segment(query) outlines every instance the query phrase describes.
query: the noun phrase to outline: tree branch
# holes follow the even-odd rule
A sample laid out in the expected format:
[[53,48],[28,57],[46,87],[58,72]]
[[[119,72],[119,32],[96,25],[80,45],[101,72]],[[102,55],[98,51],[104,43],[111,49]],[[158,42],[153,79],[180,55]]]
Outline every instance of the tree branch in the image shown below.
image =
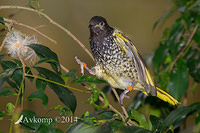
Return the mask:
[[25,27],[32,30],[36,32],[50,41],[56,44],[57,42],[51,38],[39,31],[37,29],[25,24],[18,22],[17,21],[5,18],[4,17],[4,21],[8,23],[11,23],[12,22],[17,25]]
[[[119,96],[114,88],[112,88],[112,90],[118,101],[120,104],[120,101]],[[121,106],[122,109],[127,119],[129,116],[124,106]]]
[[183,52],[184,52],[191,42],[193,37],[197,30],[199,26],[198,23],[193,30],[193,31],[188,40],[186,44],[179,53],[173,62],[171,69],[171,71],[172,71],[175,65],[175,64],[181,56]]

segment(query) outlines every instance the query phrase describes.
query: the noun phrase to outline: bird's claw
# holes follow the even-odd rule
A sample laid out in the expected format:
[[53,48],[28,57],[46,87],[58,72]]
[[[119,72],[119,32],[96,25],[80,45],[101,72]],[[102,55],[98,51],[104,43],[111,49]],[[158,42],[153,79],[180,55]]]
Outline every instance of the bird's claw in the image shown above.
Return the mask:
[[126,94],[130,91],[129,90],[125,90],[120,96],[120,103],[123,107],[123,101],[124,97],[129,98],[131,97]]
[[80,63],[81,71],[82,77],[84,74],[84,63],[80,61],[77,57],[78,56],[75,56],[75,60],[76,60],[79,65]]
[[91,75],[95,75],[95,74],[91,69],[87,67],[86,63],[80,61],[77,57],[78,56],[75,56],[75,60],[76,60],[78,64],[80,64],[82,77],[84,74],[84,67]]

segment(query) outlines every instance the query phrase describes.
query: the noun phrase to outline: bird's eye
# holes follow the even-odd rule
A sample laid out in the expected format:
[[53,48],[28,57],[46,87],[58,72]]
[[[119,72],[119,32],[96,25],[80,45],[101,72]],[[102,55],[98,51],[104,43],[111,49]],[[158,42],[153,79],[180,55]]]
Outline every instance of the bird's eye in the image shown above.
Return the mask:
[[104,24],[104,22],[100,22],[99,25],[103,26]]

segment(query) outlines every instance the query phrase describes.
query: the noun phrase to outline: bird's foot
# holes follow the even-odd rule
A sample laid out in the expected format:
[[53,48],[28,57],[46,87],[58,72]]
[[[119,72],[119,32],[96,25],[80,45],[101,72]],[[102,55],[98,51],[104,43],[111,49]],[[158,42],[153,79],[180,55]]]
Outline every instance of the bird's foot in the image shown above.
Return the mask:
[[126,94],[130,91],[129,90],[125,90],[120,96],[120,103],[123,107],[123,101],[124,97],[129,98],[131,97]]
[[93,71],[87,67],[86,63],[80,61],[77,57],[78,56],[75,56],[75,60],[76,60],[79,65],[80,63],[81,70],[81,74],[84,75],[84,67],[90,74],[95,75]]

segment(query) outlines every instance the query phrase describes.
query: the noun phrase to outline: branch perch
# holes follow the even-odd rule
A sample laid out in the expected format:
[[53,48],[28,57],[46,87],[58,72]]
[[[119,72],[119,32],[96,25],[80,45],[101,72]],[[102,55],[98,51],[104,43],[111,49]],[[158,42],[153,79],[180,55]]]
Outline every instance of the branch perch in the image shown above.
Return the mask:
[[179,53],[173,62],[171,69],[172,71],[173,69],[175,65],[175,64],[181,56],[183,52],[184,52],[191,42],[193,37],[197,30],[199,26],[198,24],[197,24],[194,29],[189,38],[186,44]]
[[25,27],[32,30],[36,32],[50,41],[56,44],[57,42],[51,38],[39,31],[37,29],[25,24],[18,22],[17,21],[5,18],[4,17],[4,21],[10,23],[12,22],[17,25]]

